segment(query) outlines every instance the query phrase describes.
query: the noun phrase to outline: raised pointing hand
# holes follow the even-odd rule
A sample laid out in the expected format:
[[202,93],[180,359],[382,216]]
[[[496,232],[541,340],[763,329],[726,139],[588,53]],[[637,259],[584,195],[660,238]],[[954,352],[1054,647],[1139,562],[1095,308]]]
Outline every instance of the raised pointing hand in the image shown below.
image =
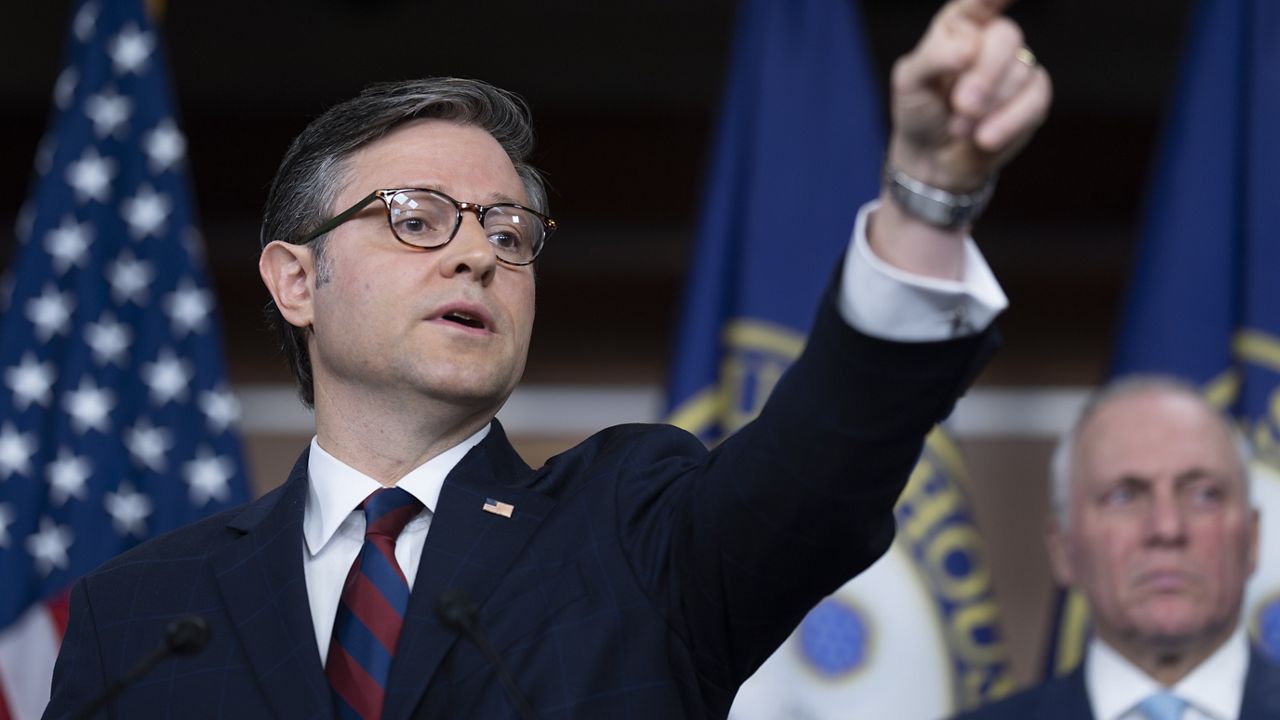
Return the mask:
[[1002,14],[1010,0],[952,0],[937,13],[919,44],[895,64],[892,79],[892,111],[894,128],[889,150],[889,162],[901,171],[929,185],[955,191],[974,190],[1016,154],[1045,119],[1052,94],[1049,76],[1026,47],[1020,27]]

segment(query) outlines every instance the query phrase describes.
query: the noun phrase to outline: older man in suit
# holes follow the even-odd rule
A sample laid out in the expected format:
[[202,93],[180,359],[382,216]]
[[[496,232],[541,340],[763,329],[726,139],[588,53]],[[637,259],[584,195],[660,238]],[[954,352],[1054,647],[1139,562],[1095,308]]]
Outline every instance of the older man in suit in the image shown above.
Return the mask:
[[894,70],[894,131],[883,201],[863,209],[849,253],[820,309],[808,346],[756,422],[709,453],[691,436],[666,426],[608,428],[534,471],[519,459],[494,418],[522,374],[534,316],[534,260],[553,228],[539,175],[527,163],[531,133],[520,101],[481,82],[438,79],[376,87],[317,118],[286,154],[267,204],[260,269],[305,400],[315,404],[317,435],[282,488],[249,505],[156,540],[112,561],[77,584],[48,716],[68,714],[124,675],[178,614],[199,613],[213,632],[199,656],[171,661],[124,691],[112,707],[121,717],[478,718],[724,717],[737,688],[816,601],[884,552],[893,534],[892,508],[929,428],[947,414],[987,354],[991,331],[953,336],[957,315],[985,328],[1005,300],[966,233],[989,194],[993,175],[1023,144],[1046,113],[1050,85],[997,0],[957,0],[943,8],[920,45]]
[[1249,497],[1248,448],[1227,419],[1191,387],[1167,377],[1135,377],[1118,381],[1098,394],[1057,449],[1053,465],[1054,518],[1048,540],[1053,569],[1060,581],[1085,593],[1095,631],[1081,669],[971,714],[967,718],[1094,718],[1098,720],[1220,720],[1280,718],[1280,670],[1251,647],[1240,621],[1244,585],[1256,565],[1259,523]]

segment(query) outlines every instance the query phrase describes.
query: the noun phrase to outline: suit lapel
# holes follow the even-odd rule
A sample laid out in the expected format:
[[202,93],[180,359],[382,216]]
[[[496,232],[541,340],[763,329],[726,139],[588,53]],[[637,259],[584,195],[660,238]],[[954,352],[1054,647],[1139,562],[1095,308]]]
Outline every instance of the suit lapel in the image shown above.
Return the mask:
[[252,504],[227,525],[244,535],[213,555],[212,561],[215,575],[231,621],[253,669],[255,677],[276,718],[332,718],[332,701],[317,649],[303,570],[302,519],[306,501],[308,452],[304,451],[285,485]]
[[1083,663],[1057,683],[1058,691],[1044,709],[1044,717],[1056,720],[1092,720],[1093,716],[1088,694],[1084,680]]
[[[437,600],[445,590],[461,590],[480,608],[555,502],[527,488],[534,473],[513,450],[496,419],[488,436],[467,454],[446,479],[428,532],[398,648],[391,668],[383,719],[398,720],[409,716],[450,647],[458,640],[458,633],[441,625],[434,610]],[[488,499],[513,506],[509,517],[485,510],[485,505]]]
[[1256,648],[1251,647],[1249,666],[1244,689],[1240,716],[1240,720],[1260,720],[1280,717],[1280,667],[1267,660]]

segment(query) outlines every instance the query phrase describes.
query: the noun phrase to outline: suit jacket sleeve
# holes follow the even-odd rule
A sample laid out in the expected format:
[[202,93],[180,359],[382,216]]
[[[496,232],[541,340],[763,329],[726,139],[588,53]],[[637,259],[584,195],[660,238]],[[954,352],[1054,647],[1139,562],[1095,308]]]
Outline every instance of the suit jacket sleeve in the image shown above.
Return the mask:
[[834,283],[825,297],[804,352],[781,379],[759,417],[707,455],[691,436],[682,436],[633,466],[639,468],[619,484],[618,511],[622,546],[628,550],[632,568],[696,660],[704,683],[730,694],[770,655],[816,602],[872,563],[888,548],[894,533],[893,507],[919,455],[927,432],[945,417],[995,347],[994,331],[959,340],[905,344],[880,340],[859,333],[838,317]]

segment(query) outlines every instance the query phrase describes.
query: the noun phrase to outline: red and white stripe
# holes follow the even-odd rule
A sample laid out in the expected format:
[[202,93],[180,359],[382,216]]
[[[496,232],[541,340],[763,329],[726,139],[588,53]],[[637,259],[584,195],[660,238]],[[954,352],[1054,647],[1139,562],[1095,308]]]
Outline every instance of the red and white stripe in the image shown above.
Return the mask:
[[17,621],[0,633],[0,720],[39,720],[49,700],[52,674],[61,639],[65,632],[67,621],[67,594],[63,593],[55,598],[33,605]]

